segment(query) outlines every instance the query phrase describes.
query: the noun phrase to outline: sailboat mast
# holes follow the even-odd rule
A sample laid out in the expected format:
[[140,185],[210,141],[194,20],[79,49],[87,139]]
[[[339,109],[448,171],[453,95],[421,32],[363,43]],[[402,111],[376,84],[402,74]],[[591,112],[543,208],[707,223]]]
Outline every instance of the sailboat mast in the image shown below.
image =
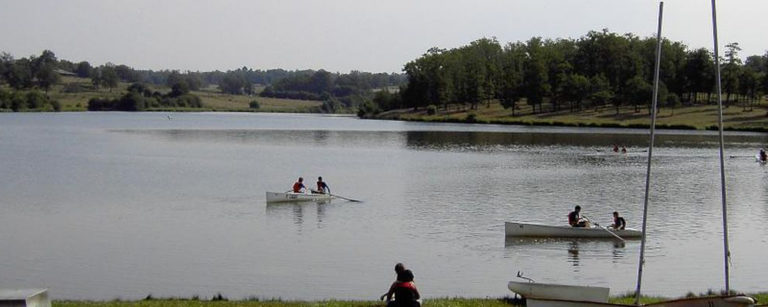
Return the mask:
[[644,263],[644,255],[646,243],[647,215],[649,200],[652,155],[655,136],[655,131],[656,117],[658,98],[659,76],[662,45],[662,28],[663,6],[663,1],[659,3],[659,7],[657,37],[657,45],[654,76],[654,85],[652,101],[650,133],[650,141],[648,153],[647,169],[642,224],[642,230],[641,247],[638,265],[638,273],[635,304],[639,305],[641,293],[642,275]]
[[718,114],[719,128],[719,142],[721,186],[722,207],[723,229],[724,257],[725,290],[728,295],[730,292],[729,277],[729,268],[730,254],[728,240],[727,211],[725,174],[724,163],[724,148],[723,125],[723,111],[721,85],[721,75],[719,51],[716,10],[716,0],[712,0],[712,19],[713,29],[714,53],[716,72],[716,84],[719,110]]

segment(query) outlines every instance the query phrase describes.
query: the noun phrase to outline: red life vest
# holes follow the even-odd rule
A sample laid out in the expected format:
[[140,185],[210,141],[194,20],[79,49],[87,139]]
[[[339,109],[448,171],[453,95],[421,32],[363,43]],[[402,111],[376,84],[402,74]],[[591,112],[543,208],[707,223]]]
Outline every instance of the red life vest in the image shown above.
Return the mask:
[[303,189],[303,184],[299,182],[295,182],[293,186],[293,192],[295,193],[299,193],[301,189],[302,187]]

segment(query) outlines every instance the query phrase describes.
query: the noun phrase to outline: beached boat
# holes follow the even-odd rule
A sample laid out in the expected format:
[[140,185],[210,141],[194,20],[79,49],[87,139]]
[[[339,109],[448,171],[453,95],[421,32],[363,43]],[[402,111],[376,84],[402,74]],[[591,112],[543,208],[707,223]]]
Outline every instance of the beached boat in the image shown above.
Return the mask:
[[[672,300],[649,304],[644,304],[639,306],[658,307],[735,307],[754,306],[755,300],[751,297],[739,295],[733,296],[723,296],[703,297],[687,298]],[[526,307],[579,307],[612,306],[638,306],[636,305],[617,304],[602,302],[569,300],[534,298],[526,298]]]
[[585,228],[583,227],[573,227],[566,225],[558,226],[528,223],[505,222],[505,235],[511,237],[536,237],[559,238],[614,238],[617,236],[626,239],[640,238],[642,235],[642,231],[630,228],[617,230],[598,227]]
[[524,282],[510,281],[508,284],[508,289],[528,299],[543,298],[558,300],[570,300],[594,302],[608,302],[609,294],[609,288],[603,287],[580,286],[542,283],[532,282]]
[[266,199],[268,203],[281,202],[291,202],[314,201],[325,201],[330,200],[335,198],[335,196],[329,194],[311,193],[276,192],[266,192]]

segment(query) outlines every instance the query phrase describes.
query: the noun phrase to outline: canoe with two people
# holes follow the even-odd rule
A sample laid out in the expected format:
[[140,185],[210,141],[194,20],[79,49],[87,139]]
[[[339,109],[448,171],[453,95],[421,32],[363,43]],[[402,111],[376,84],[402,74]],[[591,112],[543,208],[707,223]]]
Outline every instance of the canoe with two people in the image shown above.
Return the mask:
[[[317,190],[308,189],[314,194],[330,194],[330,187],[323,181],[322,177],[318,177],[317,186]],[[303,177],[299,177],[297,182],[294,183],[292,189],[293,193],[304,193],[307,188],[303,183]]]
[[414,276],[411,270],[405,268],[402,263],[397,263],[394,269],[396,273],[396,280],[391,285],[389,289],[385,294],[381,295],[380,300],[386,300],[387,304],[386,307],[420,307],[421,303],[420,294],[414,282]]
[[[578,205],[574,207],[574,211],[570,212],[568,216],[568,223],[573,227],[578,227],[591,228],[591,222],[587,219],[580,216],[581,207]],[[613,223],[610,227],[614,229],[626,229],[626,222],[624,218],[620,216],[618,212],[614,210],[613,215]]]

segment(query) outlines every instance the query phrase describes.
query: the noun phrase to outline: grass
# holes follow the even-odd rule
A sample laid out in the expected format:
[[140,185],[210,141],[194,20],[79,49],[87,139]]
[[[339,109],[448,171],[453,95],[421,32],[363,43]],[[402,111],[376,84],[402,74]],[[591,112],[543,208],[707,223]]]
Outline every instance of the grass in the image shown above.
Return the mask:
[[[256,299],[235,301],[221,300],[213,301],[189,299],[153,299],[151,300],[129,301],[111,301],[107,302],[89,301],[56,301],[52,302],[52,307],[77,307],[81,306],[92,307],[196,307],[200,306],[223,307],[367,307],[371,306],[382,307],[386,305],[381,301],[347,301],[341,300],[307,301],[257,300]],[[475,306],[492,307],[502,307],[516,306],[504,299],[476,299],[454,298],[444,298],[442,299],[427,299],[423,301],[424,306],[445,307],[471,307]]]
[[[149,111],[226,111],[249,112],[293,112],[300,113],[317,112],[322,104],[318,101],[312,101],[288,99],[282,99],[241,95],[221,94],[215,86],[210,86],[191,93],[202,98],[203,108],[161,108],[149,109]],[[93,98],[107,98],[111,99],[118,98],[127,92],[130,83],[120,82],[116,88],[111,89],[94,87],[90,79],[67,76],[63,76],[57,85],[53,86],[48,92],[51,99],[60,101],[63,111],[86,111],[89,100]],[[166,93],[170,91],[169,87],[148,85],[151,90]],[[249,103],[254,100],[259,101],[260,109],[251,109]],[[261,91],[264,87],[254,87],[257,92]]]
[[[598,109],[590,108],[571,113],[566,107],[562,111],[533,114],[531,107],[527,105],[521,105],[515,110],[516,116],[512,116],[512,110],[504,109],[498,102],[493,102],[488,105],[482,104],[475,110],[453,108],[441,109],[434,115],[428,115],[425,109],[414,111],[410,109],[393,111],[382,113],[379,117],[384,118],[419,121],[436,122],[470,122],[500,124],[544,125],[602,127],[630,127],[647,128],[650,124],[650,117],[648,108],[641,108],[637,113],[633,106],[622,106],[617,114],[614,107],[603,107]],[[669,108],[661,108],[657,115],[657,127],[666,128],[691,129],[705,129],[717,124],[718,110],[717,105],[698,105],[696,106]],[[750,109],[745,110],[740,106],[731,106],[724,109],[724,125],[727,129],[740,130],[768,131],[768,103],[763,102]]]
[[[263,299],[252,298],[245,300],[228,300],[218,294],[210,300],[202,300],[196,297],[191,299],[155,299],[150,296],[146,299],[135,301],[123,301],[119,300],[107,301],[52,301],[52,307],[77,307],[81,306],[88,307],[343,307],[366,307],[371,306],[384,307],[384,303],[380,301],[359,301],[337,300],[311,301],[284,301],[280,299]],[[435,307],[496,307],[523,306],[521,300],[508,297],[502,298],[447,298],[425,299],[422,306]],[[634,296],[631,293],[609,298],[609,303],[625,304],[630,305],[634,304]],[[768,291],[749,295],[757,299],[758,303],[768,303]],[[662,297],[641,297],[641,304],[648,304],[670,299]],[[710,292],[698,295],[703,296],[714,294]],[[690,292],[687,296],[693,296]]]

